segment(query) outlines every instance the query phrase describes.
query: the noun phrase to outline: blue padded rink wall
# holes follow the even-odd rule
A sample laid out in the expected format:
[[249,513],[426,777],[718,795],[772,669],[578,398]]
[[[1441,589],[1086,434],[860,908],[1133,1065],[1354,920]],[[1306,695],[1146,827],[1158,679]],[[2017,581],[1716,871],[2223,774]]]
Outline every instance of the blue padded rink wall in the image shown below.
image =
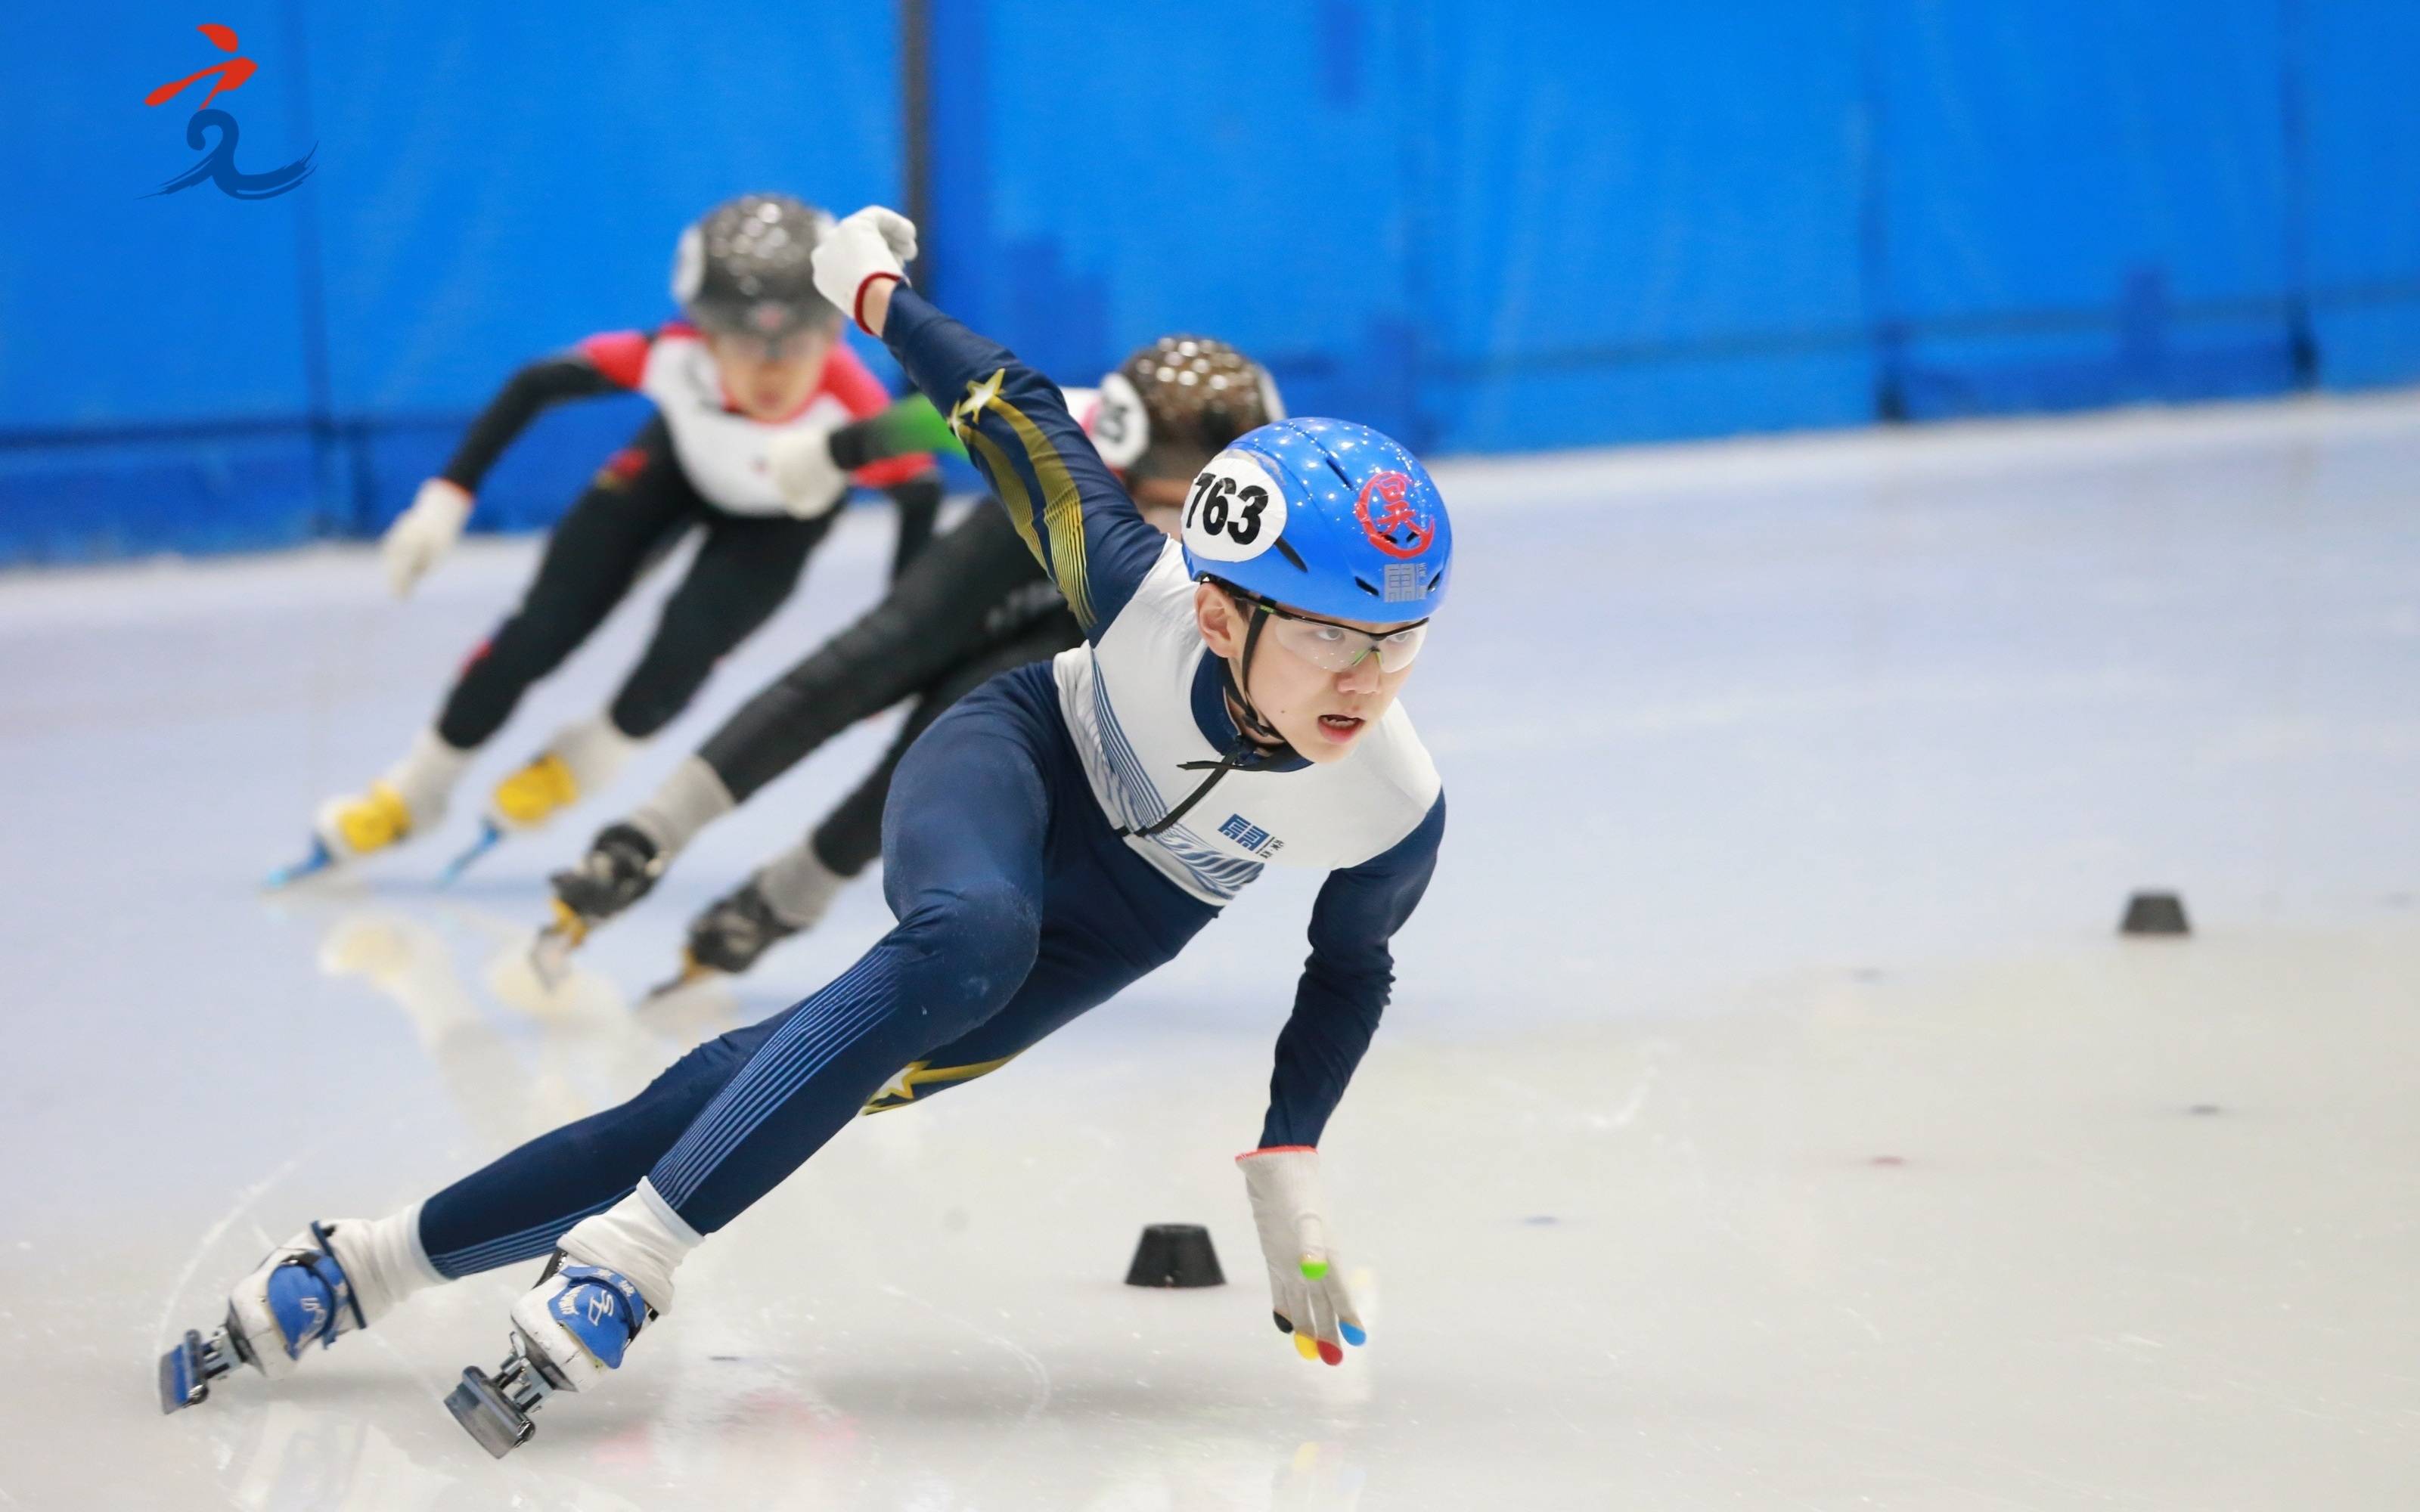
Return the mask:
[[[1474,0],[1392,7],[1350,0],[1171,8],[1087,0],[1035,8],[931,0],[932,287],[1053,372],[1085,382],[1149,334],[1203,325],[1266,356],[1298,409],[1353,414],[1435,453],[1478,453],[2369,386],[2420,378],[2420,131],[2384,59],[2420,49],[2420,14],[2406,5],[2211,0],[2186,24],[2157,0],[2036,0],[2020,8],[1880,1],[1766,7],[1544,6],[1509,29]],[[31,119],[57,124],[45,151],[17,157],[0,313],[0,563],[70,561],[375,534],[513,367],[599,328],[659,320],[671,239],[704,205],[752,185],[787,183],[838,208],[904,196],[897,21],[889,7],[739,5],[702,27],[668,10],[596,20],[569,7],[244,8],[225,14],[264,66],[230,101],[264,164],[318,145],[309,189],[255,204],[206,192],[137,198],[184,162],[173,105],[146,111],[139,93],[213,56],[180,10],[137,4],[99,36],[87,12],[56,7],[18,18],[4,77]],[[481,527],[539,526],[638,410],[593,404],[552,415],[511,456],[482,501]],[[1170,59],[1217,57],[1249,39],[1249,84],[1198,80]]]
[[[2420,126],[2404,103],[2420,12],[2384,4],[1861,5],[1528,8],[1517,32],[1475,4],[1014,8],[933,0],[929,287],[1072,382],[1165,326],[1202,326],[1268,355],[1296,409],[1346,412],[1418,440],[1455,504],[1464,576],[1405,696],[1454,795],[1443,866],[1398,948],[1396,998],[1322,1151],[1372,1346],[1326,1371],[1275,1337],[1232,1155],[1252,1140],[1316,878],[1272,872],[1177,962],[991,1078],[855,1128],[683,1268],[680,1299],[605,1390],[549,1405],[532,1445],[490,1462],[437,1404],[465,1364],[491,1365],[525,1266],[431,1291],[279,1384],[240,1375],[194,1412],[159,1416],[151,1362],[306,1218],[388,1212],[533,1134],[624,1099],[696,1041],[781,1009],[845,966],[889,921],[870,879],[738,983],[640,1009],[692,916],[854,786],[892,727],[861,726],[708,834],[549,993],[524,964],[547,881],[758,687],[874,600],[892,540],[882,509],[851,511],[793,599],[608,794],[441,889],[470,800],[619,681],[673,579],[658,573],[482,754],[443,832],[323,887],[260,895],[318,800],[380,770],[529,578],[542,527],[643,411],[611,401],[549,415],[496,472],[471,541],[400,605],[365,546],[514,365],[597,329],[661,319],[671,239],[706,202],[771,180],[848,206],[908,194],[898,15],[885,6],[661,10],[126,8],[14,16],[0,79],[46,147],[10,157],[0,248],[0,960],[10,991],[0,1134],[16,1155],[0,1214],[0,1506],[1234,1509],[2401,1507],[2420,1452],[2412,1067],[2420,1062]],[[250,169],[318,147],[313,178],[276,200],[141,195],[186,162],[179,113],[140,94],[212,61],[196,21],[233,26],[261,72],[232,97]],[[1171,1293],[1118,1284],[1140,1225],[1206,1224],[1230,1285]],[[2181,890],[2190,939],[2120,940],[2118,909],[2138,887]]]

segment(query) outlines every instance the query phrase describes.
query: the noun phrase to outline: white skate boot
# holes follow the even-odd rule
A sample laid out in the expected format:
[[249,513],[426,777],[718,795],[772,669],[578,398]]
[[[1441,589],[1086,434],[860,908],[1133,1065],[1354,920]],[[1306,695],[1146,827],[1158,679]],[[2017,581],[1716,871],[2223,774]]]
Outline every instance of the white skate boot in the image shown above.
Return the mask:
[[533,1412],[554,1392],[590,1389],[621,1365],[630,1343],[656,1315],[633,1282],[614,1270],[568,1262],[559,1251],[538,1283],[512,1307],[511,1351],[491,1376],[474,1366],[464,1369],[462,1381],[444,1400],[460,1426],[498,1459],[534,1435]]
[[161,1358],[159,1380],[163,1412],[172,1412],[208,1398],[209,1382],[244,1362],[273,1381],[292,1374],[308,1346],[332,1347],[337,1336],[367,1326],[407,1294],[438,1278],[417,1257],[412,1238],[418,1223],[416,1207],[383,1220],[343,1219],[315,1222],[271,1252],[229,1295],[225,1321],[207,1338],[194,1330]]

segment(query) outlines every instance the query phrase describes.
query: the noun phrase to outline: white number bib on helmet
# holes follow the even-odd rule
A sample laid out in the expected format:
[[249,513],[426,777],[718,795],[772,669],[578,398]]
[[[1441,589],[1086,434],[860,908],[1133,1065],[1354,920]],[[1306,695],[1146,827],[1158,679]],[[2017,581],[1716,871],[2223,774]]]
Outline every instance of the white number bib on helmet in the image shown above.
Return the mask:
[[1086,427],[1104,462],[1120,471],[1132,467],[1141,456],[1149,444],[1148,414],[1137,389],[1122,373],[1112,373],[1103,378],[1096,393],[1096,407]]
[[671,289],[675,307],[686,307],[697,295],[702,285],[705,270],[705,256],[703,232],[693,224],[684,231],[677,243]]
[[1279,484],[1248,454],[1230,452],[1217,456],[1194,480],[1183,515],[1183,543],[1198,559],[1225,562],[1248,562],[1267,551],[1282,532],[1286,519],[1286,502]]

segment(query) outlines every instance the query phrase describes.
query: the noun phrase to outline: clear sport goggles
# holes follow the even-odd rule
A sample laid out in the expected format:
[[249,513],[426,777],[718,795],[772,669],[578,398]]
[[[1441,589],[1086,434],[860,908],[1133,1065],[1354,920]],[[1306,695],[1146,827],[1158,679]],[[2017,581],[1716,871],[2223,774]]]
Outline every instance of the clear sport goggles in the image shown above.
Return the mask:
[[1246,599],[1269,616],[1268,633],[1280,645],[1326,672],[1342,673],[1374,656],[1382,671],[1392,673],[1408,668],[1417,657],[1424,642],[1429,624],[1426,619],[1385,632],[1372,632],[1295,612],[1257,595],[1243,594]]

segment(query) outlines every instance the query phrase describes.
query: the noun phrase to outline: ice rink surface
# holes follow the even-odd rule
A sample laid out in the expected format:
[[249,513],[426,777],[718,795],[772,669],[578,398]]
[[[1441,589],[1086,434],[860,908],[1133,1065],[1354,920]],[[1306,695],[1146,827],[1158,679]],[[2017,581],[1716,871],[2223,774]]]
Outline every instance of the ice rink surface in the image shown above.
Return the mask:
[[[1325,1142],[1343,1247],[1373,1335],[1342,1370],[1304,1365],[1272,1329],[1233,1154],[1253,1141],[1314,879],[1270,874],[1178,963],[994,1077],[851,1130],[684,1269],[680,1300],[605,1391],[548,1405],[530,1446],[492,1463],[438,1404],[462,1365],[494,1365],[525,1265],[427,1294],[274,1387],[245,1371],[194,1412],[159,1415],[153,1363],[265,1250],[310,1218],[388,1211],[536,1131],[623,1098],[697,1039],[783,1007],[832,974],[888,922],[871,884],[738,986],[634,1011],[694,910],[798,833],[873,760],[885,729],[857,730],[705,839],[551,997],[516,963],[555,869],[754,688],[872,598],[891,535],[876,510],[845,520],[796,599],[611,793],[442,891],[433,882],[488,785],[615,683],[671,579],[660,572],[484,754],[443,832],[333,884],[264,897],[257,878],[300,850],[312,807],[386,764],[529,572],[533,542],[473,545],[398,608],[366,550],[0,578],[1,945],[10,1053],[1,1062],[0,1506],[1076,1509],[1091,1512],[1372,1512],[1398,1508],[2411,1508],[2420,1463],[2420,397],[2394,397],[1448,466],[1463,576],[1407,696],[1452,795],[1443,869],[1399,948],[1397,1002]],[[1176,1294],[1119,1284],[1142,1224],[1207,1223],[1233,1284]],[[2195,937],[2121,943],[2113,929],[2130,889],[2180,888]]]

